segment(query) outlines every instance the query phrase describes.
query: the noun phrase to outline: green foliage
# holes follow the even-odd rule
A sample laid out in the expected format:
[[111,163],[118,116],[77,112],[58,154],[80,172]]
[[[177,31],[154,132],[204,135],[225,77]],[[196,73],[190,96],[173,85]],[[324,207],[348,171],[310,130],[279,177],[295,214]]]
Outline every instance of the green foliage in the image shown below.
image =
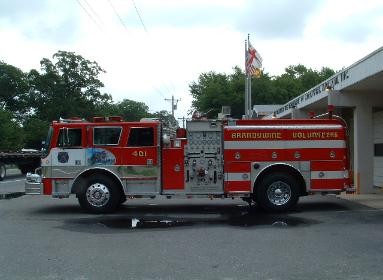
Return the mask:
[[35,118],[29,118],[24,124],[23,130],[24,136],[24,145],[25,147],[34,148],[40,150],[42,147],[42,141],[46,140],[47,133],[49,126],[49,122]]
[[83,58],[83,57],[72,52],[60,51],[53,55],[54,62],[46,58],[41,60],[41,74],[36,70],[30,70],[28,77],[31,89],[31,98],[34,105],[35,112],[34,116],[42,120],[50,120],[59,119],[59,117],[67,118],[77,116],[88,118],[97,114],[97,108],[100,108],[113,100],[110,95],[101,93],[99,89],[103,87],[103,83],[99,79],[99,75],[105,71],[95,62],[92,62]]
[[10,112],[0,109],[0,151],[11,151],[17,149],[23,148],[23,136],[22,129],[19,125],[14,118],[14,115]]
[[29,108],[28,100],[29,92],[28,94],[29,89],[26,74],[19,69],[13,66],[0,61],[0,109],[12,111],[14,113],[14,117],[21,118],[24,113],[26,113]]
[[189,86],[191,94],[193,98],[192,105],[192,109],[207,113],[208,111],[208,117],[216,117],[221,110],[221,107],[230,105],[232,109],[232,115],[236,115],[241,114],[241,111],[244,106],[243,93],[245,80],[245,76],[239,68],[235,66],[233,74],[228,75],[220,73],[211,72],[207,73],[202,73],[199,77],[198,82],[192,82]]
[[102,115],[107,116],[112,116],[110,115],[118,116],[122,116],[124,120],[131,121],[138,121],[141,119],[149,116],[149,108],[146,104],[142,102],[138,102],[127,99],[124,99],[123,101],[111,104],[109,104],[105,105],[101,111],[103,112]]
[[[238,67],[233,67],[233,74],[226,74],[211,72],[200,74],[197,82],[192,82],[189,86],[191,94],[193,98],[191,110],[197,110],[203,112],[209,112],[208,117],[216,117],[222,106],[231,106],[231,112],[233,117],[239,118],[243,115],[244,109],[245,73]],[[302,65],[288,66],[281,76],[270,77],[267,73],[263,73],[259,78],[252,78],[252,104],[283,104],[313,87],[336,73],[328,68],[324,68],[320,71],[309,69]]]
[[149,117],[156,118],[160,120],[164,125],[165,126],[170,128],[174,128],[178,127],[178,123],[177,121],[172,114],[167,111],[163,110],[159,111],[149,115]]

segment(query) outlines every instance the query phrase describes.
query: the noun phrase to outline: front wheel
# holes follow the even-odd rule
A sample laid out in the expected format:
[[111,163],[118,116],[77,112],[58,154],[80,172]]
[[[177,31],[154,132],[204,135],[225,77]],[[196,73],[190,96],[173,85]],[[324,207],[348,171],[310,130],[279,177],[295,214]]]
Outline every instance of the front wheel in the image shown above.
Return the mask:
[[299,187],[298,182],[296,178],[286,173],[270,173],[263,178],[256,190],[256,200],[261,207],[267,211],[276,212],[290,211],[297,203],[299,198]]
[[102,214],[103,213],[110,213],[116,210],[120,204],[121,198],[121,193],[118,188],[118,187],[112,179],[108,177],[100,175],[95,175],[86,180],[83,190],[78,194],[78,200],[82,208],[92,213]]

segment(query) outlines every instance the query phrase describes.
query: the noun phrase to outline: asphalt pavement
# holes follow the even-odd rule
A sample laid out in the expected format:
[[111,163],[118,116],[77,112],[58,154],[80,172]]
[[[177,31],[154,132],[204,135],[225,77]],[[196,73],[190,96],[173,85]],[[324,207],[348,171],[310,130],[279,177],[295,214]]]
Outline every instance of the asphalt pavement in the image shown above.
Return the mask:
[[[241,200],[176,199],[128,200],[119,211],[111,215],[93,215],[82,212],[74,196],[68,199],[56,199],[46,196],[22,196],[17,198],[0,200],[0,279],[77,279],[81,280],[94,279],[224,279],[228,280],[249,279],[297,280],[302,279],[364,279],[381,280],[383,273],[383,210],[379,203],[380,193],[364,197],[347,195],[347,199],[333,196],[311,196],[302,198],[294,211],[282,214],[267,214],[254,207],[250,208]],[[18,188],[23,186],[22,175],[6,179],[10,185],[0,183],[0,188]]]
[[25,175],[22,174],[19,169],[7,169],[7,173],[6,178],[2,181],[0,181],[0,199],[9,199],[19,197],[25,194],[24,184],[25,180]]
[[224,279],[228,280],[245,279],[272,279],[277,280],[298,279],[382,279],[383,245],[383,211],[334,197],[314,196],[302,199],[296,210],[289,213],[274,215],[264,213],[255,208],[251,209],[241,200],[211,200],[206,199],[184,200],[128,200],[119,211],[111,215],[91,215],[83,212],[74,197],[60,200],[44,196],[23,196],[18,198],[0,201],[0,263],[1,279],[79,279],[83,280],[92,279],[177,279]]

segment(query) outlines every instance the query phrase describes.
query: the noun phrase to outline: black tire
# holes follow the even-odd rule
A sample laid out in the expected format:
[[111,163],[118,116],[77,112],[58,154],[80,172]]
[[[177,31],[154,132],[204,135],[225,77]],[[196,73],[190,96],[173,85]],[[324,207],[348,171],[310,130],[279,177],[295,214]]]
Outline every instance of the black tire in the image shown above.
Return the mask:
[[78,195],[78,201],[82,208],[89,212],[97,214],[110,213],[114,212],[120,204],[121,198],[121,191],[115,183],[110,177],[105,176],[96,174],[85,180],[85,182],[81,192]]
[[291,210],[297,203],[299,199],[299,183],[295,177],[287,173],[282,173],[276,172],[274,173],[267,174],[256,188],[256,200],[259,205],[265,210],[269,212],[283,212]]
[[0,181],[4,180],[6,176],[6,169],[5,164],[1,163],[0,164]]
[[120,201],[119,204],[122,205],[127,199],[125,195],[121,195]]
[[29,172],[31,172],[30,169],[29,169],[26,167],[21,167],[19,168],[22,174],[25,175]]
[[18,166],[19,170],[20,168],[21,173],[25,175],[29,172],[34,173],[37,168],[41,166],[40,165],[35,163],[30,163],[32,164],[23,164]]

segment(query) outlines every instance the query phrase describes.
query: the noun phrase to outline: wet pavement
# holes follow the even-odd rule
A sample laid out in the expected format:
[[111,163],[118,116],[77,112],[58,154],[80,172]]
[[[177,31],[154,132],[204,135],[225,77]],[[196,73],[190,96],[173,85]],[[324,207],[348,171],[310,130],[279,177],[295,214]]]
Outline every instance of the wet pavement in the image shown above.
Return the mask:
[[257,213],[252,210],[238,213],[234,213],[230,215],[225,214],[221,215],[217,214],[203,214],[198,217],[194,215],[175,214],[171,215],[151,215],[131,217],[101,217],[89,218],[71,219],[65,220],[65,224],[62,228],[68,230],[72,230],[82,232],[103,233],[113,230],[113,232],[122,232],[114,229],[125,230],[167,229],[176,228],[201,227],[222,226],[245,227],[249,228],[254,227],[260,228],[263,227],[286,227],[309,226],[320,222],[316,220],[290,216],[287,214],[276,215]]
[[268,214],[240,200],[211,200],[206,199],[180,200],[128,200],[119,211],[111,215],[92,215],[83,212],[74,198],[60,200],[41,196],[22,196],[13,200],[0,200],[0,269],[3,279],[191,279],[374,279],[381,279],[383,255],[383,211],[334,197],[310,197],[302,199],[294,211],[284,214]]
[[176,199],[156,199],[128,200],[116,213],[109,215],[93,215],[83,212],[74,197],[59,200],[43,196],[24,196],[9,200],[0,200],[0,263],[1,279],[180,279],[368,279],[381,279],[383,255],[383,210],[333,196],[315,196],[302,198],[294,211],[282,214],[269,214],[240,200]]

